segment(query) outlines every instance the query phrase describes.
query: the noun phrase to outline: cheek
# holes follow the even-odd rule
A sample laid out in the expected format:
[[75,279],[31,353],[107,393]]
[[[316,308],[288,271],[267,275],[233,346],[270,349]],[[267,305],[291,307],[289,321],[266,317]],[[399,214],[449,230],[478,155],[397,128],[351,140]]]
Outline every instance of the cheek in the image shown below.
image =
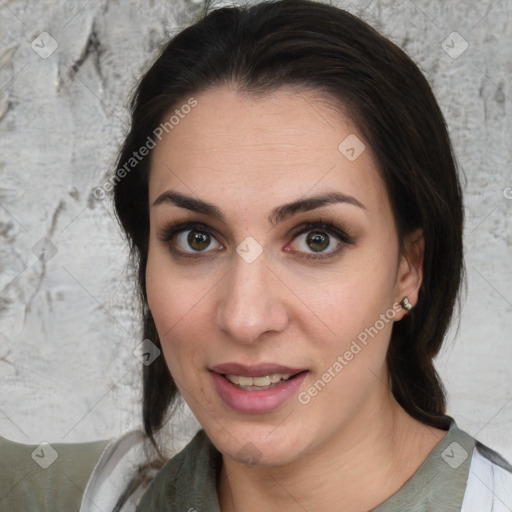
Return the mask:
[[171,258],[167,251],[157,247],[155,242],[151,239],[146,270],[146,288],[148,303],[159,332],[164,339],[178,329],[182,323],[187,322],[187,317],[194,314],[201,306],[201,302],[207,293],[210,286],[206,278],[193,270],[184,270],[173,263]]
[[343,334],[342,339],[346,340],[348,336],[355,336],[360,332],[372,325],[393,306],[395,289],[395,277],[396,267],[393,257],[378,258],[371,252],[359,251],[348,257],[341,269],[323,279],[321,287],[312,288],[309,297],[305,298],[304,302],[315,305],[313,309],[317,315],[336,335]]
[[384,277],[378,282],[369,274],[345,281],[344,286],[333,286],[323,300],[327,306],[324,310],[326,321],[330,328],[329,337],[317,338],[324,341],[316,345],[316,360],[322,363],[315,366],[315,371],[301,396],[302,403],[314,402],[320,412],[318,418],[328,415],[341,421],[354,416],[357,409],[375,389],[383,385],[385,381],[387,349],[393,326],[394,311],[392,303],[389,280]]
[[309,296],[308,303],[317,304],[316,316],[323,321],[324,328],[310,332],[308,337],[324,341],[318,344],[318,357],[323,363],[317,369],[322,375],[321,380],[331,380],[336,383],[330,387],[333,398],[337,393],[347,403],[374,383],[377,375],[382,375],[385,363],[386,354],[396,312],[393,307],[394,299],[394,278],[395,272],[394,253],[384,257],[377,258],[372,250],[358,252],[353,259],[347,259],[342,271],[331,276],[314,296]]
[[201,324],[193,319],[207,314],[204,308],[206,302],[204,299],[209,290],[205,284],[192,282],[182,274],[171,269],[166,270],[166,261],[149,256],[146,273],[146,287],[148,302],[159,336],[163,353],[170,371],[174,376],[180,373],[180,369],[196,360],[196,355],[201,353],[198,340],[202,339],[200,332]]

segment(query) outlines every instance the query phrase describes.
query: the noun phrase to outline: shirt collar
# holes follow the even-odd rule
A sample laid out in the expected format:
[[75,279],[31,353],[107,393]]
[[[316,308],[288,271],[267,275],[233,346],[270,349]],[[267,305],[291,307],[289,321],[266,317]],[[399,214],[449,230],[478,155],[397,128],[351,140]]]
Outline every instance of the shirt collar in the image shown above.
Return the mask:
[[[370,512],[394,512],[398,510],[406,510],[410,512],[424,512],[432,510],[439,512],[449,512],[460,511],[466,486],[475,439],[459,428],[450,416],[450,426],[446,435],[434,448],[413,475],[393,494]],[[218,500],[217,483],[222,465],[222,456],[209,439],[202,428],[196,434],[186,447],[166,464],[155,477],[139,504],[136,512],[147,512],[161,510],[176,510],[210,512],[221,512]]]

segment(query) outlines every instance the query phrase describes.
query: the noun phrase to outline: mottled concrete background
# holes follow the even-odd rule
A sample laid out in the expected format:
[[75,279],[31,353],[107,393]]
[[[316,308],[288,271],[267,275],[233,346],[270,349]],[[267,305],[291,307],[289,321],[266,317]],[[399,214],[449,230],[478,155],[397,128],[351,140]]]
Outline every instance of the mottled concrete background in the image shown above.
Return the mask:
[[[201,3],[183,0],[123,1],[55,1],[0,0],[0,435],[25,443],[93,440],[110,437],[139,424],[140,363],[133,352],[141,340],[132,305],[132,281],[125,268],[126,250],[107,201],[95,198],[93,190],[104,182],[127,124],[126,101],[135,81],[159,47],[200,9]],[[512,460],[512,238],[511,107],[512,14],[510,0],[432,1],[431,0],[335,2],[364,18],[406,50],[426,73],[447,116],[456,153],[467,180],[465,187],[468,288],[459,333],[453,332],[436,363],[449,392],[449,412],[465,430]],[[186,441],[196,426],[185,416],[185,423],[176,427]]]

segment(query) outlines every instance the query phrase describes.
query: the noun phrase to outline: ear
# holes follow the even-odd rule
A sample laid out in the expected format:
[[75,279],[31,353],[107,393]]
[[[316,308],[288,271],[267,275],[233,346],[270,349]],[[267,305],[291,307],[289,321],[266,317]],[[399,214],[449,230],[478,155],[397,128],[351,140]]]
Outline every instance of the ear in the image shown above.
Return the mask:
[[[418,229],[405,237],[403,251],[399,259],[399,264],[397,273],[395,302],[399,304],[404,297],[408,297],[409,301],[414,308],[418,301],[419,290],[421,286],[423,277],[424,242],[423,229]],[[400,307],[395,316],[395,321],[402,319],[408,311]]]

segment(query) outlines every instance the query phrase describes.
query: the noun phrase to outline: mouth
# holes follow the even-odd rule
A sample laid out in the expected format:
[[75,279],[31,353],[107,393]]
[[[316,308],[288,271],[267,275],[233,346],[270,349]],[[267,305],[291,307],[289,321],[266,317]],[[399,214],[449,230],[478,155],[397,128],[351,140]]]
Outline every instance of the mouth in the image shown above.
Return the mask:
[[225,378],[240,389],[248,391],[259,391],[269,389],[278,386],[283,383],[295,378],[306,370],[292,375],[290,374],[274,373],[267,375],[256,377],[252,377],[240,375],[234,375],[220,374]]
[[301,368],[293,368],[275,364],[263,364],[252,366],[247,366],[236,363],[228,363],[216,366],[209,369],[213,378],[213,382],[220,398],[227,405],[239,412],[252,413],[268,412],[277,408],[291,398],[298,390],[305,380],[308,370]]
[[249,390],[260,390],[269,389],[279,385],[295,377],[306,370],[302,368],[294,368],[273,363],[263,363],[249,366],[238,363],[226,363],[214,366],[210,370],[219,374],[236,386],[242,389]]

